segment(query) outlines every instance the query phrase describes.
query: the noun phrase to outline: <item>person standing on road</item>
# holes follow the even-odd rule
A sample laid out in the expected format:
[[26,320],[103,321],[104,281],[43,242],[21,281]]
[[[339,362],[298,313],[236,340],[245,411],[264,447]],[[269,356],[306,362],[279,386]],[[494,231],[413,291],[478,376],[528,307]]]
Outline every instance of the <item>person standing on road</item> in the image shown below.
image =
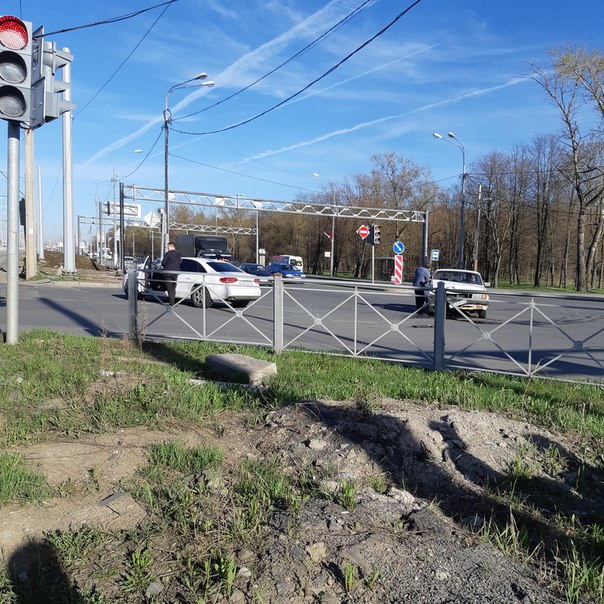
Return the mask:
[[431,277],[430,272],[427,267],[421,266],[416,268],[412,284],[414,287],[423,289],[415,289],[416,312],[417,310],[421,313],[427,312],[427,310],[424,306],[426,297],[425,294],[425,287],[429,282]]
[[[171,241],[167,245],[167,251],[162,260],[162,266],[165,271],[179,271],[181,263],[181,254],[176,250],[175,243]],[[175,306],[175,297],[177,277],[177,273],[166,273],[164,276],[170,306]]]

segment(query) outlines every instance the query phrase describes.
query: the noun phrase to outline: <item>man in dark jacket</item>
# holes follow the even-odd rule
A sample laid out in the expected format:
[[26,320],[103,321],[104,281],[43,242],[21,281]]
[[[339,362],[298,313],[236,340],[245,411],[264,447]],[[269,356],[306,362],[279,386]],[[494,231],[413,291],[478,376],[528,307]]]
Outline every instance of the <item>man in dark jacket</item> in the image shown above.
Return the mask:
[[[174,241],[167,244],[167,251],[162,260],[162,266],[165,271],[179,271],[181,263],[181,254],[176,250]],[[175,306],[175,296],[177,276],[175,273],[165,273],[164,278],[170,306]]]
[[431,278],[430,271],[424,265],[416,268],[412,284],[414,287],[423,289],[415,289],[416,311],[422,313],[427,312],[427,308],[424,308],[425,300],[425,291],[423,288],[427,285]]

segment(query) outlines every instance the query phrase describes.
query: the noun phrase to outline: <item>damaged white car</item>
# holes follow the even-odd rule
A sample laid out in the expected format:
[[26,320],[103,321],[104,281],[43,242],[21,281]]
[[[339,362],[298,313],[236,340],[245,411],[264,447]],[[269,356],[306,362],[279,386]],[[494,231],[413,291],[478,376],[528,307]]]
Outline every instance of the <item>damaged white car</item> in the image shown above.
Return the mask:
[[451,312],[456,310],[466,313],[475,312],[481,320],[486,318],[489,301],[489,296],[485,289],[490,285],[484,282],[480,273],[474,271],[459,269],[439,269],[434,272],[431,281],[426,290],[426,299],[429,314],[433,314],[437,287],[442,282],[446,291],[447,310]]

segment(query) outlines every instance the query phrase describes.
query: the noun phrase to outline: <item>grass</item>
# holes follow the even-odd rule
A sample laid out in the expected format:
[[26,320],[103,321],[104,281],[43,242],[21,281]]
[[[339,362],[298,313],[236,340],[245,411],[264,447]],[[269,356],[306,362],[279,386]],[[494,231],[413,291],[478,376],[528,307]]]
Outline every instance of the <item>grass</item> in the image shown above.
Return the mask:
[[[129,427],[164,429],[181,423],[192,429],[210,427],[219,430],[224,412],[246,412],[252,425],[271,410],[304,400],[351,400],[363,419],[379,413],[381,397],[474,410],[493,411],[571,436],[580,444],[583,455],[595,467],[604,469],[604,388],[538,380],[525,380],[489,374],[436,373],[377,361],[290,352],[275,357],[267,350],[195,342],[145,343],[140,349],[127,341],[69,336],[39,329],[22,335],[18,346],[0,346],[0,442],[4,450],[0,457],[0,504],[34,504],[53,496],[73,497],[82,487],[75,483],[53,487],[14,450],[17,446],[112,432]],[[268,528],[282,518],[284,538],[294,538],[299,532],[296,516],[311,499],[335,500],[353,515],[360,483],[340,479],[340,490],[330,495],[322,491],[320,470],[310,465],[287,469],[284,458],[226,461],[222,450],[212,445],[188,446],[174,438],[148,446],[146,466],[123,485],[147,512],[145,522],[130,531],[114,532],[86,526],[45,534],[43,545],[58,561],[64,573],[79,579],[81,602],[138,601],[163,601],[146,595],[151,585],[170,585],[188,601],[203,602],[232,595],[240,568],[235,553],[244,549],[262,552]],[[511,556],[529,559],[537,555],[527,539],[527,528],[516,520],[523,504],[514,493],[532,482],[540,470],[552,478],[567,471],[570,462],[564,451],[551,445],[520,452],[509,464],[505,477],[509,490],[498,495],[510,501],[509,522],[485,521],[480,536]],[[559,532],[569,537],[557,552],[554,564],[569,603],[579,602],[586,594],[604,603],[602,565],[604,546],[604,526],[597,522],[582,526],[574,517],[558,514]],[[278,374],[268,390],[256,395],[244,390],[192,385],[189,378],[210,378],[202,362],[207,354],[235,351],[278,363]],[[0,576],[0,603],[21,601],[35,582],[27,586],[5,570]],[[344,592],[353,592],[360,582],[355,569],[341,566]],[[379,493],[387,491],[388,476],[369,477],[367,484]],[[92,467],[86,487],[90,493],[98,483],[98,470]],[[71,579],[57,588],[73,598]],[[379,572],[363,580],[370,588],[378,579]],[[540,460],[537,466],[529,465],[528,458]]]

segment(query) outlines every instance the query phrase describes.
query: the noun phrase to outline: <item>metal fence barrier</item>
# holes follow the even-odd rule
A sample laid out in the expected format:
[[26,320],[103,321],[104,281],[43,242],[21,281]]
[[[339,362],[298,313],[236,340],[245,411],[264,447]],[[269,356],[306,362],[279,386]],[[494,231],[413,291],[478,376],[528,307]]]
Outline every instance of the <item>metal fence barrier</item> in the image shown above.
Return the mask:
[[[440,282],[430,316],[415,307],[415,287],[408,286],[311,279],[302,284],[291,284],[277,276],[273,286],[262,290],[262,296],[244,308],[237,308],[224,299],[217,308],[190,308],[183,299],[170,308],[162,294],[154,289],[149,275],[138,279],[140,271],[130,270],[127,274],[131,337],[191,338],[219,342],[270,347],[278,354],[285,350],[301,350],[357,357],[367,357],[430,368],[440,371],[451,369],[489,371],[528,377],[537,376],[584,381],[604,381],[604,297],[572,296],[509,292],[490,292],[488,319],[477,317],[447,303],[447,292]],[[147,299],[143,305],[138,298]]]

